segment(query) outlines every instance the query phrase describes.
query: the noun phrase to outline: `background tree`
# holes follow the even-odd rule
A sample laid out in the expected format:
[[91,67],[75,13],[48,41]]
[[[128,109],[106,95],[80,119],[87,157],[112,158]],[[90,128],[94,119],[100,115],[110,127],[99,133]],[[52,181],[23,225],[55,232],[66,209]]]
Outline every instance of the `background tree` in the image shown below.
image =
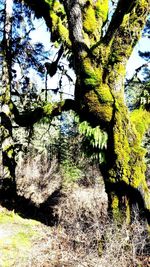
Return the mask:
[[[40,74],[43,79],[44,68],[43,61],[47,59],[50,51],[45,51],[44,45],[40,43],[32,44],[31,42],[30,33],[34,30],[33,17],[29,8],[18,1],[1,1],[0,6],[1,7],[0,20],[2,26],[0,30],[0,49],[1,55],[0,55],[2,64],[1,68],[1,131],[2,155],[1,159],[3,162],[3,169],[1,172],[1,186],[6,189],[15,187],[15,165],[16,167],[15,156],[16,152],[15,149],[16,145],[12,137],[13,133],[12,120],[13,116],[12,111],[13,105],[12,107],[11,101],[19,107],[19,111],[25,110],[33,107],[36,103],[38,95],[37,94],[37,89],[30,79],[30,72],[33,68],[39,76]],[[17,75],[19,71],[21,75]],[[11,187],[7,184],[11,183]]]
[[[3,184],[3,181],[7,181],[11,182],[11,186],[15,188],[15,169],[14,146],[12,136],[12,125],[11,120],[12,116],[11,93],[11,85],[12,75],[11,71],[12,61],[10,45],[11,41],[12,26],[11,22],[12,16],[12,1],[6,1],[2,11],[0,12],[3,12],[3,24],[4,26],[2,39],[1,43],[2,49],[2,82],[1,86],[2,90],[1,99],[1,137],[2,151],[3,167],[3,171],[1,179],[1,184]],[[6,182],[5,187],[7,183],[8,182]]]
[[149,115],[149,111],[142,106],[132,112],[129,112],[124,97],[124,82],[127,62],[135,45],[139,39],[149,11],[149,5],[148,0],[138,1],[128,1],[120,0],[115,2],[115,7],[112,14],[109,11],[109,1],[106,0],[88,1],[73,0],[61,1],[50,0],[50,1],[39,0],[35,3],[29,0],[24,1],[34,10],[37,17],[44,17],[45,20],[51,32],[51,41],[57,44],[63,44],[64,49],[68,55],[68,59],[76,74],[76,81],[74,99],[67,99],[57,103],[52,103],[40,104],[35,110],[20,114],[18,110],[14,107],[13,111],[16,123],[21,126],[33,125],[37,121],[46,116],[52,118],[65,110],[73,109],[79,116],[81,121],[87,121],[94,128],[98,128],[95,135],[95,146],[97,146],[97,140],[101,141],[101,130],[108,135],[107,148],[105,152],[105,161],[101,166],[102,171],[109,203],[109,210],[112,214],[114,218],[121,218],[124,213],[128,221],[130,218],[130,214],[134,205],[138,203],[139,209],[149,220],[150,201],[150,197],[147,185],[145,179],[145,165],[144,158],[146,151],[141,145],[142,140],[150,122]]

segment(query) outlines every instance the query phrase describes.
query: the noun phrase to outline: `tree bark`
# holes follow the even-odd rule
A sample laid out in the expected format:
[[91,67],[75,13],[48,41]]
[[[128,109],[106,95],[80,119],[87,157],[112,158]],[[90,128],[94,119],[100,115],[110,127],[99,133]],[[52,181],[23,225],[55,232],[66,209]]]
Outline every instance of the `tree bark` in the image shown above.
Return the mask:
[[12,117],[11,90],[11,46],[10,42],[11,38],[11,28],[12,8],[13,2],[11,1],[6,1],[5,4],[4,31],[3,29],[3,48],[2,71],[2,84],[1,107],[1,136],[2,156],[3,170],[1,176],[1,188],[5,190],[10,189],[11,189],[12,192],[15,187],[15,166],[16,168],[15,158],[14,145],[12,135],[12,123],[11,121]]

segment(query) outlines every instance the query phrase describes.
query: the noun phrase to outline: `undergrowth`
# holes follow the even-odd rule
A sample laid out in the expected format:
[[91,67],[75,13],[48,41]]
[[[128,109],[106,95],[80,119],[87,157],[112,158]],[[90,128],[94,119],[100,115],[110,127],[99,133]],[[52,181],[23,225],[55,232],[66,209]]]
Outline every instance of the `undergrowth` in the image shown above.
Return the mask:
[[59,215],[59,224],[53,227],[49,227],[35,221],[24,219],[13,212],[9,212],[5,209],[1,208],[0,213],[0,248],[1,258],[0,267],[9,267],[13,266],[18,267],[78,267],[123,267],[146,267],[150,266],[150,260],[149,256],[150,248],[150,238],[147,233],[145,225],[137,219],[130,225],[123,224],[118,226],[111,222],[104,213],[104,203],[100,203],[98,198],[97,191],[83,191],[83,196],[80,189],[75,188],[70,193],[70,198],[63,197],[56,211]]

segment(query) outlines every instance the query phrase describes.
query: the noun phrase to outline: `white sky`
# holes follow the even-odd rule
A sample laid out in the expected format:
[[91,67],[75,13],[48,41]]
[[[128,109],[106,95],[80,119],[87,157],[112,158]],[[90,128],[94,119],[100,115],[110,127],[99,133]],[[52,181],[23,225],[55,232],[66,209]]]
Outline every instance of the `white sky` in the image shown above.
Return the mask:
[[[148,51],[150,51],[150,39],[146,38],[141,38],[140,40],[135,47],[129,60],[128,59],[127,70],[127,78],[131,78],[133,75],[135,71],[135,69],[136,69],[141,66],[141,65],[145,63],[144,59],[142,59],[142,58],[138,56],[138,52],[139,50],[143,52]],[[149,66],[150,68],[150,64],[149,62]]]

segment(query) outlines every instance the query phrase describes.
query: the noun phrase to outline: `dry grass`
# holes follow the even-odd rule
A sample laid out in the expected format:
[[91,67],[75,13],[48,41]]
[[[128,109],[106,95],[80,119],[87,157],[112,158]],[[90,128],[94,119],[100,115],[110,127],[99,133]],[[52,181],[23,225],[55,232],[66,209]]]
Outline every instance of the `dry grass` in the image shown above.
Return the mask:
[[38,206],[40,204],[44,202],[47,198],[49,196],[56,190],[60,187],[61,183],[61,176],[58,174],[57,169],[57,161],[55,157],[51,162],[48,160],[48,156],[45,152],[41,154],[36,155],[38,156],[23,158],[21,154],[20,156],[16,170],[16,180],[17,184],[18,194],[22,195],[26,198],[29,199]]
[[105,221],[103,225],[96,220],[93,225],[83,229],[83,224],[76,220],[76,224],[72,225],[72,221],[69,228],[65,228],[61,224],[57,227],[52,228],[50,232],[48,228],[43,227],[44,233],[39,240],[33,243],[31,257],[28,263],[28,266],[49,267],[95,267],[123,267],[146,267],[150,266],[149,250],[148,243],[148,238],[145,232],[145,226],[141,224],[137,221],[129,227],[125,224],[119,227],[115,226],[115,225]]
[[[117,226],[107,219],[107,197],[105,192],[103,183],[99,179],[97,184],[87,187],[76,183],[70,186],[62,188],[62,194],[57,205],[54,206],[54,211],[57,215],[59,220],[57,226],[49,227],[39,223],[38,226],[34,226],[32,230],[36,232],[36,235],[32,235],[31,240],[31,248],[25,263],[19,255],[14,265],[8,266],[23,267],[101,267],[150,267],[150,240],[146,231],[146,226],[137,219],[129,226],[125,224]],[[18,179],[17,183],[21,194],[30,199],[37,204],[41,203],[59,187],[61,183],[61,177],[57,174],[55,160],[50,164],[46,157],[42,160],[40,155],[29,160],[23,161],[18,165],[17,174]],[[10,232],[15,228],[10,224]],[[21,253],[24,254],[23,250]]]
[[[129,227],[125,224],[118,226],[108,221],[105,213],[104,212],[104,204],[102,200],[104,200],[97,189],[88,189],[75,187],[71,189],[66,189],[65,193],[55,211],[59,214],[59,224],[53,227],[49,227],[39,223],[27,226],[28,220],[20,219],[14,214],[11,215],[11,220],[7,226],[7,239],[8,237],[7,248],[9,254],[9,244],[13,244],[10,240],[18,230],[24,236],[23,232],[27,233],[27,229],[30,229],[31,235],[29,235],[30,251],[28,247],[26,260],[23,258],[26,252],[26,248],[20,246],[17,251],[18,255],[13,264],[8,266],[23,267],[107,267],[123,267],[146,267],[150,266],[150,260],[149,256],[150,250],[150,241],[148,235],[145,230],[146,229],[145,225],[136,220]],[[1,225],[1,230],[4,231],[4,225]],[[15,247],[14,249],[14,256],[15,254]],[[5,236],[5,242],[7,241]],[[6,265],[0,265],[3,267]]]

